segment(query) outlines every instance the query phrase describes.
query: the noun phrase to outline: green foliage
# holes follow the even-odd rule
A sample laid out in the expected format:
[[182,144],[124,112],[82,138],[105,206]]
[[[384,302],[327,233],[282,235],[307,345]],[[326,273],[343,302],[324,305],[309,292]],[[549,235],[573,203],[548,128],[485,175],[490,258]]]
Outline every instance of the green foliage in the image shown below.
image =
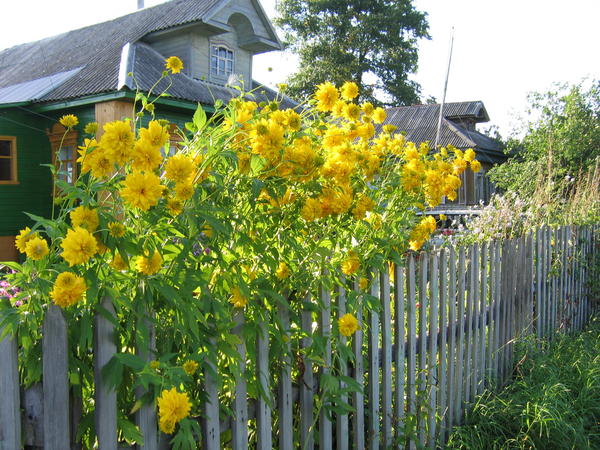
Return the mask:
[[420,86],[407,78],[418,67],[417,40],[421,38],[429,38],[426,13],[415,10],[411,0],[318,0],[282,0],[278,5],[279,16],[275,21],[285,32],[286,44],[300,55],[300,69],[289,80],[288,93],[297,98],[307,98],[314,90],[314,86],[329,80],[339,86],[345,81],[355,81],[359,86],[362,100],[378,103],[374,95],[383,91],[390,105],[411,104],[419,101]]
[[585,449],[600,448],[600,434],[597,429],[600,418],[600,356],[598,352],[600,345],[600,322],[597,318],[589,328],[578,336],[562,335],[554,342],[547,353],[541,353],[531,345],[526,345],[521,362],[517,367],[515,381],[498,395],[489,391],[479,399],[464,425],[456,429],[450,438],[447,448],[476,449]]
[[490,170],[490,178],[502,189],[519,193],[522,199],[532,195],[541,182],[545,182],[550,189],[562,193],[571,189],[566,181],[575,178],[593,168],[600,156],[600,92],[599,81],[593,81],[588,89],[583,84],[575,85],[557,85],[555,90],[544,93],[535,93],[530,95],[530,107],[532,115],[536,119],[527,124],[527,133],[522,140],[513,139],[509,141],[507,147],[513,156],[505,163]]

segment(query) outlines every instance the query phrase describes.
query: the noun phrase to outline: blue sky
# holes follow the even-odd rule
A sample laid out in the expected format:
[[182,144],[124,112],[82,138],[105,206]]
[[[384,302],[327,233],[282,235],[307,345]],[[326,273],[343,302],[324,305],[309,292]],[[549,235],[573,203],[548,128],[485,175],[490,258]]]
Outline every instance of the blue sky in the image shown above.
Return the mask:
[[[451,30],[454,26],[454,49],[446,101],[483,100],[491,118],[490,124],[497,125],[505,137],[516,125],[515,115],[526,116],[527,92],[548,90],[554,82],[577,83],[585,77],[600,79],[600,69],[598,19],[600,15],[600,0],[572,0],[568,2],[556,0],[414,0],[415,8],[427,12],[432,39],[419,43],[419,69],[413,78],[421,84],[423,97],[433,96],[441,101]],[[31,41],[113,18],[134,11],[138,0],[104,0],[100,3],[90,0],[54,0],[50,2],[39,0],[4,1],[2,6],[4,22],[0,30],[0,48]],[[281,82],[295,69],[297,61],[294,55],[277,52],[256,56],[254,63],[254,78],[269,85]],[[268,15],[274,16],[275,0],[260,0]],[[145,0],[146,7],[161,3],[165,0]]]

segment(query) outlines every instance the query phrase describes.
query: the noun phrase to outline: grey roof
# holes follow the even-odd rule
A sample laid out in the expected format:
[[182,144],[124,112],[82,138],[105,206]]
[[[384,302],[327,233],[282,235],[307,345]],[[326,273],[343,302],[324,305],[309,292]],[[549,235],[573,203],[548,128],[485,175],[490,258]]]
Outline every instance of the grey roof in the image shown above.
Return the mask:
[[[481,101],[446,103],[444,107],[439,142],[441,146],[452,145],[457,148],[462,149],[472,148],[476,150],[481,161],[493,163],[505,161],[506,157],[502,151],[500,144],[495,140],[477,131],[470,130],[460,125],[461,121],[469,120],[476,123],[488,121],[489,117]],[[407,140],[417,143],[428,141],[432,144],[435,142],[439,117],[440,104],[425,104],[390,108],[386,110],[387,118],[385,122],[397,126],[399,132],[405,133]]]
[[[209,22],[212,15],[226,4],[229,0],[171,0],[171,1],[102,23],[93,25],[34,42],[16,46],[0,52],[0,91],[11,103],[16,97],[20,101],[56,101],[116,91],[125,87],[136,89],[131,79],[124,79],[123,68],[130,68],[142,90],[147,90],[160,76],[164,67],[164,57],[140,40],[154,32],[197,22]],[[216,97],[225,101],[232,97],[233,90],[191,78],[181,73],[173,76],[173,87],[169,90],[172,97],[211,105]],[[6,103],[0,95],[0,103]]]

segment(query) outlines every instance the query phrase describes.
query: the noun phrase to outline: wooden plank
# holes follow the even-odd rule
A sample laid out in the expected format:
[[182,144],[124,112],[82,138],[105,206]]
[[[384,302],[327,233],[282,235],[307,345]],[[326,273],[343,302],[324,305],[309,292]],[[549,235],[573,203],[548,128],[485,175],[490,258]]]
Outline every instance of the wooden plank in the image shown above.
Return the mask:
[[448,335],[447,331],[449,326],[447,310],[448,304],[448,273],[447,269],[448,263],[448,252],[442,249],[439,256],[440,260],[439,279],[440,279],[439,298],[439,317],[440,343],[439,348],[438,383],[438,413],[440,418],[439,441],[441,444],[445,443],[448,424],[447,396],[449,389],[448,381],[447,346]]
[[480,278],[480,282],[479,309],[480,313],[479,348],[479,377],[476,391],[477,395],[482,394],[485,386],[486,372],[486,343],[489,331],[488,314],[489,307],[488,298],[488,246],[484,241],[480,248],[480,264],[479,268]]
[[292,386],[291,367],[292,363],[291,348],[289,338],[290,321],[289,320],[289,310],[284,307],[279,307],[279,315],[283,333],[288,339],[285,345],[285,350],[281,360],[282,366],[280,373],[278,405],[279,419],[279,446],[280,450],[291,450],[294,448],[293,441],[293,405]]
[[392,345],[391,318],[391,302],[389,272],[387,269],[380,272],[380,290],[379,294],[382,308],[381,310],[382,318],[381,328],[382,336],[382,359],[381,363],[382,367],[382,403],[381,407],[383,439],[383,447],[387,448],[391,446],[393,441],[392,424]]
[[535,236],[536,252],[536,280],[535,299],[536,303],[535,316],[535,326],[537,339],[540,343],[543,336],[542,323],[542,256],[543,248],[542,250],[543,241],[541,228],[537,228]]
[[465,337],[466,350],[465,361],[465,402],[468,404],[472,403],[473,397],[474,397],[472,388],[473,370],[473,336],[474,314],[473,310],[474,306],[474,277],[475,279],[474,272],[474,253],[475,255],[474,245],[469,246],[468,255],[469,263],[467,272],[468,280],[467,284],[468,288],[466,302],[466,324],[467,322]]
[[[330,373],[332,361],[331,356],[331,295],[328,286],[320,284],[321,313],[319,319],[319,324],[321,336],[325,342],[325,354],[323,355],[324,365],[321,369],[322,376]],[[319,419],[319,449],[330,450],[333,444],[332,425],[325,408],[321,408]]]
[[438,387],[437,382],[437,354],[438,352],[437,343],[439,312],[438,306],[439,296],[439,255],[435,251],[431,256],[430,285],[430,301],[428,310],[422,309],[422,312],[428,311],[429,315],[429,332],[428,365],[428,377],[429,397],[428,410],[427,445],[429,449],[436,449],[437,427],[437,391]]
[[[368,419],[367,423],[368,433],[368,439],[367,448],[374,450],[378,450],[380,441],[380,403],[379,356],[379,336],[380,330],[379,319],[379,315],[377,311],[371,310],[369,314],[368,347],[368,358],[369,362],[368,371]],[[370,294],[376,298],[379,294],[379,277],[374,275],[371,283]]]
[[457,318],[456,309],[457,300],[456,295],[457,288],[456,283],[456,251],[454,247],[449,248],[449,255],[448,286],[449,290],[448,297],[449,342],[448,347],[448,378],[447,399],[448,411],[447,415],[448,433],[455,423],[455,413],[457,401],[456,394],[457,379],[456,374],[456,356],[457,352],[456,325]]
[[210,343],[207,352],[208,357],[206,361],[206,366],[204,370],[204,389],[207,399],[203,406],[204,412],[203,426],[204,430],[204,448],[208,450],[220,450],[221,446],[220,441],[220,425],[217,370],[216,360],[217,356],[216,341],[215,337],[209,339]]
[[419,411],[417,424],[418,428],[418,439],[421,447],[425,446],[426,442],[426,436],[427,416],[425,413],[427,406],[427,380],[426,376],[427,372],[427,315],[428,307],[427,303],[428,299],[427,293],[428,273],[428,255],[425,253],[419,253],[419,306],[418,310],[419,330],[419,356],[418,360],[419,364],[418,381],[418,386]]
[[[416,424],[417,413],[416,390],[416,363],[417,341],[416,318],[416,282],[415,255],[411,253],[408,257],[407,264],[407,290],[408,294],[407,298],[408,302],[407,308],[408,318],[408,332],[407,345],[408,349],[407,372],[407,381],[406,385],[407,389],[406,397],[408,402],[408,417]],[[415,443],[411,435],[409,445],[411,449],[416,447]]]
[[481,330],[480,291],[479,269],[480,255],[481,250],[479,244],[474,244],[472,251],[472,261],[471,282],[473,305],[473,328],[472,343],[473,349],[472,353],[473,359],[472,366],[471,393],[473,400],[477,395],[480,376],[480,369],[479,365],[480,359],[480,347],[479,345]]
[[496,284],[497,274],[496,265],[497,243],[496,241],[490,241],[490,257],[489,261],[490,267],[489,290],[490,288],[490,302],[489,300],[490,321],[488,329],[487,372],[487,385],[491,388],[495,387],[496,375],[496,365],[496,347],[497,349],[496,339],[497,321],[496,306],[497,302],[496,295]]
[[404,268],[394,263],[394,350],[395,370],[394,415],[395,439],[398,443],[404,434],[405,404],[405,363],[406,359],[405,338],[405,285]]
[[556,327],[557,298],[557,283],[556,285],[557,278],[555,274],[554,267],[555,258],[556,254],[556,242],[557,234],[555,229],[550,229],[550,244],[549,248],[550,252],[551,285],[550,291],[551,293],[550,317],[549,324],[551,332],[551,336],[553,339]]
[[[0,337],[0,370],[0,399],[2,399],[0,405],[0,449],[21,449],[21,429],[20,394],[18,367],[16,337],[9,334],[2,338]],[[2,336],[4,328],[0,325],[0,336]],[[2,322],[2,317],[0,317],[0,322]]]
[[[260,391],[257,406],[257,447],[270,449],[273,448],[272,430],[272,399],[270,382],[269,355],[269,342],[268,323],[269,317],[268,316],[259,322],[259,329],[257,339],[257,377]],[[264,314],[270,314],[265,311]]]
[[[300,434],[302,445],[307,449],[314,449],[314,437],[313,424],[314,418],[313,414],[314,406],[314,391],[315,385],[312,361],[306,357],[304,350],[301,355],[303,366],[302,382],[300,386]],[[302,329],[306,334],[301,340],[301,349],[308,349],[312,344],[312,323],[313,325],[312,312],[309,310],[302,310]],[[305,302],[310,302],[310,295],[306,295]]]
[[464,384],[464,357],[465,335],[465,247],[459,248],[458,269],[458,284],[457,305],[458,309],[457,314],[458,333],[456,367],[456,399],[454,404],[455,408],[455,424],[462,424],[462,414],[465,402],[464,392],[463,388]]
[[[143,437],[144,444],[140,448],[146,450],[158,450],[158,438],[156,412],[156,405],[153,403],[144,403],[136,413],[136,423]],[[148,363],[154,359],[155,345],[155,328],[152,322],[152,314],[146,310],[143,317],[138,324],[138,336],[144,334],[144,339],[138,338],[136,345],[136,353],[142,360]],[[139,399],[148,391],[141,386],[135,389],[137,399]]]
[[[336,449],[341,450],[345,450],[349,449],[349,418],[347,413],[338,413],[336,416]],[[337,289],[337,293],[338,319],[342,317],[346,312],[346,295],[345,280],[343,277]],[[340,358],[338,371],[339,370],[340,375],[348,376],[348,366],[347,362]],[[339,345],[347,346],[347,338],[340,334],[339,341],[340,339]],[[345,403],[348,403],[348,396],[345,392],[340,395],[340,400]],[[346,385],[342,380],[340,383],[340,389],[344,389]]]
[[240,343],[236,345],[236,350],[240,356],[238,369],[239,371],[235,376],[235,392],[233,402],[232,435],[233,448],[243,450],[248,449],[248,416],[247,393],[247,388],[245,372],[246,372],[246,346],[243,334],[244,321],[244,310],[236,309],[234,316],[235,326],[232,333],[238,337]]
[[[362,390],[352,392],[352,404],[355,410],[352,419],[352,441],[354,449],[365,449],[365,433],[364,410],[364,395]],[[354,364],[353,379],[362,389],[364,385],[364,364],[362,352],[364,331],[362,327],[363,323],[362,307],[360,302],[356,311],[356,317],[361,327],[353,336],[352,344],[355,363]],[[358,281],[355,281],[353,288],[355,292],[359,292]]]

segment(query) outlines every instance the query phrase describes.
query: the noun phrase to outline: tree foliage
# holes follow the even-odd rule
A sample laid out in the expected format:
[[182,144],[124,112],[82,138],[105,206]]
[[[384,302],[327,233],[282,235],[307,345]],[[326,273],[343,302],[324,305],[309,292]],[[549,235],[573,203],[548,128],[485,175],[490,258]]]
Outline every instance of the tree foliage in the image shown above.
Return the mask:
[[527,134],[521,139],[510,139],[507,146],[512,156],[506,163],[491,170],[490,175],[493,181],[502,189],[519,193],[522,199],[531,196],[541,186],[551,189],[555,192],[568,190],[571,181],[592,169],[597,164],[600,157],[600,82],[595,79],[587,89],[583,83],[576,85],[558,85],[554,90],[544,93],[535,93],[530,95],[530,111],[536,119],[527,124]]
[[314,86],[329,80],[339,86],[345,81],[355,81],[359,86],[363,100],[380,103],[374,96],[378,93],[384,93],[387,103],[394,106],[419,102],[420,85],[407,77],[418,67],[417,40],[421,38],[429,38],[426,13],[415,10],[411,0],[282,0],[278,5],[278,17],[275,22],[285,31],[286,45],[300,55],[300,69],[288,79],[289,94],[297,98],[305,98],[314,91]]

